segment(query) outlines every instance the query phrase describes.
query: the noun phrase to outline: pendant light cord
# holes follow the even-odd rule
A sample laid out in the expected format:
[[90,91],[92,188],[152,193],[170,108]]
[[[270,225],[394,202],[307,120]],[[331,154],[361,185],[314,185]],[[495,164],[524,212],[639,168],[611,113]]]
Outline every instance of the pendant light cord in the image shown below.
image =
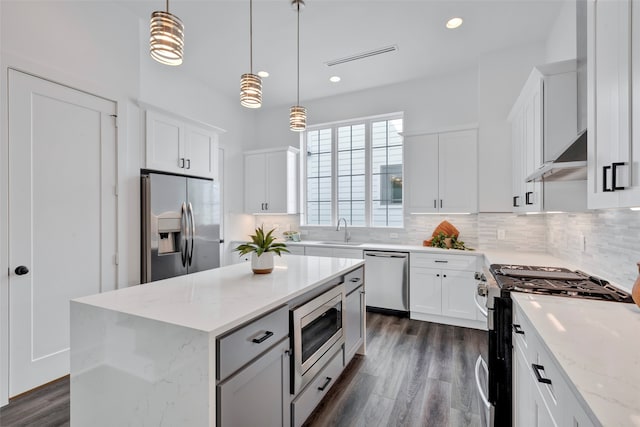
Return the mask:
[[253,37],[252,26],[252,0],[250,0],[250,73],[253,74],[252,59],[252,41]]
[[299,77],[300,63],[299,56],[300,58],[300,38],[299,23],[300,3],[298,0],[297,5],[297,103],[298,107],[300,105],[299,98],[299,93],[300,81]]
[[166,10],[168,14],[169,12],[169,0],[166,0]]

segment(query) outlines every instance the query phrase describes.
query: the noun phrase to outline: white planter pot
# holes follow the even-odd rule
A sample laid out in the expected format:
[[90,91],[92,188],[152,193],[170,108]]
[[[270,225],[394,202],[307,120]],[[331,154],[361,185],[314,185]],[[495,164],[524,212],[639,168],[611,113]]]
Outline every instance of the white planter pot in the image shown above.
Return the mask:
[[255,274],[266,274],[271,273],[274,267],[274,252],[266,252],[259,256],[254,252],[252,255],[251,266],[252,264],[252,269]]

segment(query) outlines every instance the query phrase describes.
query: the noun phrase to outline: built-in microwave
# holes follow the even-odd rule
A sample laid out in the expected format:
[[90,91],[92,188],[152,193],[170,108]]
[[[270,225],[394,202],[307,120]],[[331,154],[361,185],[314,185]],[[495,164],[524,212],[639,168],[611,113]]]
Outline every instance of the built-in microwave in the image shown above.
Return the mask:
[[309,301],[291,309],[291,328],[293,351],[291,378],[291,393],[296,394],[328,363],[345,342],[345,338],[343,326],[345,322],[345,289],[343,284],[341,283]]

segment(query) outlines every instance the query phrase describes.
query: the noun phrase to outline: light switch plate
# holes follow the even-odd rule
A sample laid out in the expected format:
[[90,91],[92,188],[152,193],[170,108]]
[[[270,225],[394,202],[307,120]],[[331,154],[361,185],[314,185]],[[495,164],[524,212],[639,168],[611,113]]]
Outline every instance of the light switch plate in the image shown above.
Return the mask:
[[506,230],[502,229],[498,229],[497,232],[497,240],[505,240],[506,238]]

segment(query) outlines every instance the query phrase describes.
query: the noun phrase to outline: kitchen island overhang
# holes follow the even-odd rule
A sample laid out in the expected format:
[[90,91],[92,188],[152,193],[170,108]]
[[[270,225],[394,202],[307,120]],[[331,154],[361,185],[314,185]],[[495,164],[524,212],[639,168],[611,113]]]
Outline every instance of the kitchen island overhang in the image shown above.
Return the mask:
[[273,273],[268,275],[252,275],[249,264],[240,264],[77,299],[71,302],[71,425],[201,425],[212,426],[216,424],[216,338],[250,321],[315,291],[363,265],[364,260],[300,256],[286,256],[278,259]]

